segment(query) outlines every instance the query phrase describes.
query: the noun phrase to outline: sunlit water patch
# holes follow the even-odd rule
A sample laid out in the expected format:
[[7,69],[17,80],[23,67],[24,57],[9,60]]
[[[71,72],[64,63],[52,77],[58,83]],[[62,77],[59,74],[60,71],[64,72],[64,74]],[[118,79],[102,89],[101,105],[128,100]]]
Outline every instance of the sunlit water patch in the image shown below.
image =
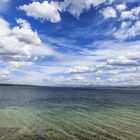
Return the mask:
[[140,89],[127,89],[129,88],[122,89],[116,88],[106,89],[89,89],[51,88],[37,87],[11,86],[7,87],[1,86],[0,89],[0,140],[140,140]]

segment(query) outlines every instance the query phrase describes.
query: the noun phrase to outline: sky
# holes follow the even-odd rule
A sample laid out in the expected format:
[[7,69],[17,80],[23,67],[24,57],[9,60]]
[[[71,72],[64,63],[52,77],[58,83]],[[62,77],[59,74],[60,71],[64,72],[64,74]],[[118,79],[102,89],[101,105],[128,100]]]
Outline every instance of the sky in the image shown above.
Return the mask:
[[140,0],[23,0],[0,0],[0,83],[15,84],[26,84],[55,86],[62,85],[67,86],[72,85],[74,86],[85,85],[140,85]]

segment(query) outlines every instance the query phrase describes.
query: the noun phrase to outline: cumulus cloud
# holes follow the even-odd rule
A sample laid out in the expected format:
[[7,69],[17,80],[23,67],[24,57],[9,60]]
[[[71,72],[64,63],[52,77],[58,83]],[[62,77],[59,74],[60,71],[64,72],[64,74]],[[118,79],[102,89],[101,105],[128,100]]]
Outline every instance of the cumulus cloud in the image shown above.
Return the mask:
[[[14,59],[12,60],[19,59],[28,59],[34,56],[46,55],[50,55],[54,53],[54,51],[52,50],[46,45],[42,42],[37,32],[32,30],[30,24],[26,21],[22,19],[17,19],[17,23],[20,25],[15,27],[11,28],[8,22],[1,18],[0,19],[0,55],[1,53],[0,59],[6,60],[10,59],[8,60]],[[43,53],[42,51],[43,48]]]
[[134,20],[138,19],[138,15],[140,14],[140,7],[136,7],[132,9],[127,11],[123,11],[121,14],[121,18],[124,20],[125,19],[129,19]]
[[121,27],[119,30],[115,31],[114,36],[119,39],[121,40],[130,39],[139,35],[140,35],[140,21],[136,21],[136,22],[133,23],[135,24],[131,24],[131,22],[122,22]]
[[43,56],[47,57],[48,56],[54,55],[57,53],[56,52],[44,43],[41,39],[37,31],[33,31],[29,23],[25,20],[21,19],[17,19],[17,26],[11,27],[9,23],[5,20],[2,18],[0,18],[0,65],[3,65],[2,70],[0,70],[0,72],[1,78],[6,77],[4,78],[9,78],[5,80],[7,81],[12,78],[11,77],[13,72],[22,68],[22,69],[26,69],[26,67],[31,67],[37,59],[42,58]]
[[116,9],[119,11],[123,11],[127,8],[125,4],[120,4],[116,6]]
[[34,2],[28,5],[24,5],[19,7],[20,10],[22,10],[26,11],[27,15],[30,16],[34,17],[36,19],[40,19],[50,21],[54,23],[58,22],[62,19],[60,19],[59,6],[57,6],[53,3],[55,2],[53,2],[49,4],[48,1],[44,1],[43,3],[38,2]]
[[[117,17],[118,15],[117,19],[119,22],[120,26],[113,29],[114,33],[113,34],[115,38],[121,40],[125,40],[130,39],[130,40],[140,35],[140,23],[139,19],[140,20],[139,16],[140,12],[140,6],[135,7],[131,9],[127,9],[126,5],[124,4],[118,4],[120,5],[116,5],[116,11],[118,12]],[[107,14],[110,13],[109,10],[107,10],[101,13],[103,14],[105,18],[114,17],[110,15],[112,14]],[[115,18],[115,13],[114,16]]]
[[29,44],[40,45],[41,43],[41,39],[39,37],[38,33],[33,31],[32,30],[29,23],[26,21],[22,19],[17,19],[17,24],[18,22],[19,26],[14,27],[12,30],[13,37],[14,36],[21,42],[25,42],[23,43]]
[[105,19],[109,18],[113,18],[117,17],[117,14],[114,8],[112,7],[106,7],[108,8],[104,8],[101,12]]
[[[71,14],[76,17],[79,17],[81,14],[82,13],[87,10],[91,8],[91,7],[95,7],[101,4],[102,3],[108,2],[106,1],[108,0],[95,0],[97,1],[93,0],[74,0],[76,1],[70,0],[65,0],[64,2],[60,3],[61,10],[63,11],[67,11]],[[107,1],[109,2],[111,2],[111,1]]]
[[[88,10],[92,7],[95,7],[101,4],[106,2],[106,3],[110,4],[115,0],[65,0],[62,2],[51,2],[49,3],[48,1],[38,2],[33,2],[28,5],[19,6],[19,9],[25,11],[28,17],[29,16],[34,17],[36,19],[46,20],[52,22],[52,23],[56,23],[62,20],[61,19],[60,13],[63,12],[68,12],[72,15],[78,18],[83,12]],[[113,15],[112,12],[111,14]]]

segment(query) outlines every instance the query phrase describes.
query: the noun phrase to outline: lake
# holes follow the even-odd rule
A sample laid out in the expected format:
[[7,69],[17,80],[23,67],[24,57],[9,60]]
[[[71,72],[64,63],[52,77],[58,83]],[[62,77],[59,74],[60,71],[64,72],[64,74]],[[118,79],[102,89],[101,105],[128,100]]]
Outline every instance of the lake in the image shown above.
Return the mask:
[[102,87],[98,88],[51,88],[47,87],[25,86],[0,86],[0,140],[140,140],[140,88],[106,88]]

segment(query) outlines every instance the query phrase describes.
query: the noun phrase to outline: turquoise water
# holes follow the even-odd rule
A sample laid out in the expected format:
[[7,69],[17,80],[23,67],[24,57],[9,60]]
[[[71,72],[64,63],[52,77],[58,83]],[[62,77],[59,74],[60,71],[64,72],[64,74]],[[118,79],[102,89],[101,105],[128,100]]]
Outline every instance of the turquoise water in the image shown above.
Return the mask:
[[140,89],[136,88],[132,89],[126,88],[103,88],[93,89],[56,88],[35,87],[19,86],[1,86],[0,89],[0,140],[140,140]]

